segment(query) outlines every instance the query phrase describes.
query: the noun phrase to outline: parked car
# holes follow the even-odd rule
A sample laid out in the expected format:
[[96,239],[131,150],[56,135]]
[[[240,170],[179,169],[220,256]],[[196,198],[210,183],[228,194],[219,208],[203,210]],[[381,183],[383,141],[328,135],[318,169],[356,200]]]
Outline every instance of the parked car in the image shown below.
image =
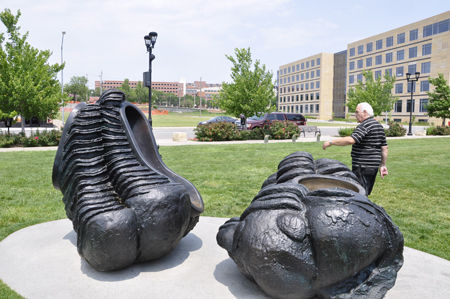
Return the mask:
[[[274,121],[290,121],[298,125],[306,125],[307,120],[302,114],[296,113],[291,113],[273,112],[275,113],[264,114],[260,116],[253,116],[247,119],[247,129],[252,130],[256,128],[263,128],[265,124],[270,125]],[[239,129],[242,129],[240,120],[238,120],[235,122]]]
[[209,123],[224,122],[235,123],[237,119],[227,116],[217,116],[205,121],[203,121],[198,123],[198,125],[204,125]]

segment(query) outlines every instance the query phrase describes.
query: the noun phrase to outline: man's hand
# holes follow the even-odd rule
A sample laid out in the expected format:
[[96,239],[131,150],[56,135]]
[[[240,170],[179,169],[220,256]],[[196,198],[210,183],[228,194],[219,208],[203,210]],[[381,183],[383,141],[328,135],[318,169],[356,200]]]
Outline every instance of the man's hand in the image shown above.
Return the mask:
[[326,148],[331,146],[331,142],[330,141],[326,141],[324,142],[322,148],[323,146],[323,150],[326,150]]
[[382,178],[383,180],[384,178],[385,177],[383,176],[388,175],[388,171],[386,166],[381,166],[379,172],[380,170],[380,174]]

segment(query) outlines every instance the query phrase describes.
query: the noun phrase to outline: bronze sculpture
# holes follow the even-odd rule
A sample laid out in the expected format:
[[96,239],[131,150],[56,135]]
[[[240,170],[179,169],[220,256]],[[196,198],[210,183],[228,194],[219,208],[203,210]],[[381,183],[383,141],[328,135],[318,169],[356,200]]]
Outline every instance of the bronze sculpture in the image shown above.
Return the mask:
[[276,298],[295,298],[299,299],[318,298],[340,299],[349,298],[383,298],[386,292],[393,287],[397,273],[403,264],[403,236],[383,209],[370,201],[354,175],[347,166],[337,160],[325,159],[314,160],[311,154],[304,152],[297,152],[288,156],[280,162],[277,173],[270,176],[264,183],[261,190],[241,216],[230,219],[220,227],[217,236],[217,243],[226,250],[242,274],[259,285],[266,293]]
[[170,252],[178,243],[195,225],[204,209],[202,198],[192,183],[173,172],[162,161],[150,125],[141,111],[135,106],[125,101],[124,93],[119,90],[106,90],[97,102],[89,105],[82,103],[76,106],[68,118],[55,159],[52,178],[54,187],[62,192],[67,216],[72,222],[77,235],[77,246],[79,254],[96,269],[102,271],[114,270],[126,267],[132,263],[156,259]]

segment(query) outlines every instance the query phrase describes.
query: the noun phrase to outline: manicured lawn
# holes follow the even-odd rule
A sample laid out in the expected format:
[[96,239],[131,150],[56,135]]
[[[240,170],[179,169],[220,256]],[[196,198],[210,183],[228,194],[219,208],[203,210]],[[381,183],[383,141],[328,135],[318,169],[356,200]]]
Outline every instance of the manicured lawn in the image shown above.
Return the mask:
[[[377,204],[383,206],[393,220],[400,228],[405,238],[405,245],[450,260],[450,162],[450,138],[429,138],[421,139],[389,140],[388,176],[385,180],[378,179],[370,199]],[[160,151],[164,161],[171,169],[191,181],[199,190],[205,202],[205,216],[222,217],[231,217],[240,215],[260,189],[262,183],[271,174],[275,172],[281,159],[290,153],[300,150],[311,152],[315,159],[326,157],[336,159],[350,165],[350,147],[332,147],[323,152],[320,143],[298,143],[241,144],[237,145],[201,145],[189,146],[161,147]],[[66,218],[61,193],[52,187],[51,174],[55,150],[42,152],[0,152],[0,233],[0,241],[15,231],[34,224]],[[12,298],[15,293],[3,284],[0,284],[0,298]]]

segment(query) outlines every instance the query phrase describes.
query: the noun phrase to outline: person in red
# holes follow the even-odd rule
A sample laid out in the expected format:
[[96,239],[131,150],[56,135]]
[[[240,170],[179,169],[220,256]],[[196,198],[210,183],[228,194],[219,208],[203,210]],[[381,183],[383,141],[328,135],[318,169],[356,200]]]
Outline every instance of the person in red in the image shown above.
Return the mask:
[[355,116],[359,124],[351,136],[341,138],[330,141],[325,141],[322,146],[324,150],[332,145],[343,146],[352,145],[352,170],[360,181],[361,185],[365,188],[367,197],[371,193],[378,171],[378,169],[383,180],[385,175],[389,175],[386,165],[388,153],[388,146],[386,140],[384,129],[380,123],[373,118],[373,109],[369,103],[359,103],[355,111]]

